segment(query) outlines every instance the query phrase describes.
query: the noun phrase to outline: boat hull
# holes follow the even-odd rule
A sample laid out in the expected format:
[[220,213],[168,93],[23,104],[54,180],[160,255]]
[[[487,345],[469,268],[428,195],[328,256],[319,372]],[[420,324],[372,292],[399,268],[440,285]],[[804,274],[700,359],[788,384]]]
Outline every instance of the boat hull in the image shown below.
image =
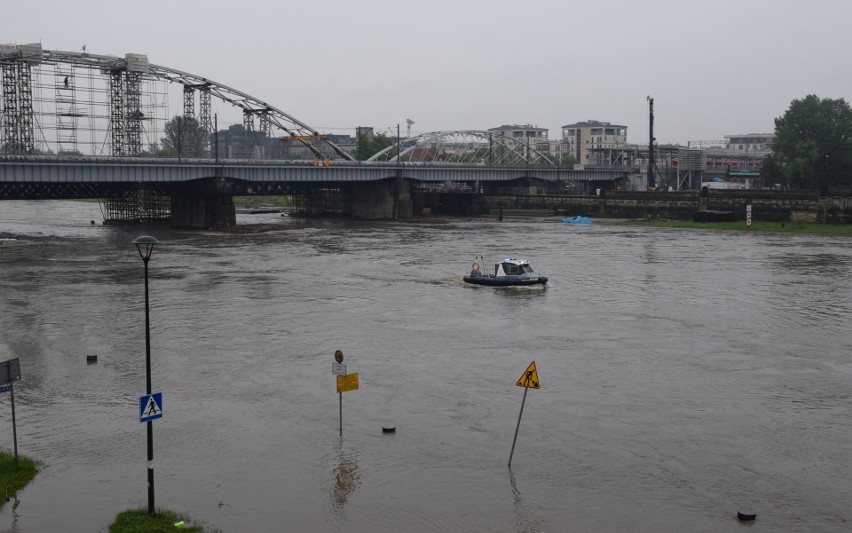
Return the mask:
[[532,278],[498,278],[491,276],[464,276],[463,279],[466,283],[489,286],[517,286],[540,285],[547,284],[548,278],[544,276],[540,276]]

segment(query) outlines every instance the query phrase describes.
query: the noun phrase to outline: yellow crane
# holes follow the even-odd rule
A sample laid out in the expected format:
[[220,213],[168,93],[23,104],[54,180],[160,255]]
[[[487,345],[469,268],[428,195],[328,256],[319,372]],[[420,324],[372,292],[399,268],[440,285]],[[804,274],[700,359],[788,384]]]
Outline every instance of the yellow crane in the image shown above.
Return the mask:
[[310,144],[314,140],[325,140],[327,137],[327,135],[321,134],[316,134],[312,135],[294,135],[284,136],[280,137],[281,140],[288,141],[301,141],[306,144]]
[[[328,135],[320,134],[314,134],[310,135],[292,135],[279,137],[281,140],[295,142],[301,142],[306,146],[310,146],[314,140],[325,140]],[[317,156],[312,160],[313,166],[322,166],[327,167],[331,165],[331,160],[327,157],[323,159],[320,159],[320,153],[311,148]]]

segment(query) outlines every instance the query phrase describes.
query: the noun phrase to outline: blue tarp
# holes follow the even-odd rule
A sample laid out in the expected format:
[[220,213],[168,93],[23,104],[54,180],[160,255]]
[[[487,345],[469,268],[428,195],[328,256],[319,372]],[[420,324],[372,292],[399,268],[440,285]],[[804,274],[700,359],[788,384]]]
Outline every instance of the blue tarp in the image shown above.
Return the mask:
[[591,218],[582,216],[576,216],[574,217],[569,217],[562,220],[563,223],[574,224],[591,224],[592,222]]

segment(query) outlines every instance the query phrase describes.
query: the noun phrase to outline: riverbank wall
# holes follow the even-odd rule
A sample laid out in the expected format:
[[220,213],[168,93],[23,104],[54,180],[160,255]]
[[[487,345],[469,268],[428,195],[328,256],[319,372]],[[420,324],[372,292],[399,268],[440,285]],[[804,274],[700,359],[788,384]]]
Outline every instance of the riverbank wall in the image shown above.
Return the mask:
[[490,214],[520,210],[545,213],[556,216],[579,216],[618,218],[649,218],[693,220],[699,212],[723,213],[735,220],[745,220],[748,204],[754,220],[815,222],[820,223],[852,223],[852,193],[821,194],[815,191],[733,190],[705,190],[701,192],[693,191],[667,192],[631,192],[603,191],[599,196],[556,196],[552,195],[502,196],[478,196],[473,198],[470,214]]

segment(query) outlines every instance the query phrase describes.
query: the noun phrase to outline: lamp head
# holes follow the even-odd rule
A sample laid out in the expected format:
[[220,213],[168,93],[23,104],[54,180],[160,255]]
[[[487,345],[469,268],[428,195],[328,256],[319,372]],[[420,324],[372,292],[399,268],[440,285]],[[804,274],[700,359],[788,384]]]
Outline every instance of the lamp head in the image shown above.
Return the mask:
[[135,244],[143,261],[148,262],[153,251],[154,245],[160,243],[157,239],[151,236],[144,235],[136,238],[132,243]]

